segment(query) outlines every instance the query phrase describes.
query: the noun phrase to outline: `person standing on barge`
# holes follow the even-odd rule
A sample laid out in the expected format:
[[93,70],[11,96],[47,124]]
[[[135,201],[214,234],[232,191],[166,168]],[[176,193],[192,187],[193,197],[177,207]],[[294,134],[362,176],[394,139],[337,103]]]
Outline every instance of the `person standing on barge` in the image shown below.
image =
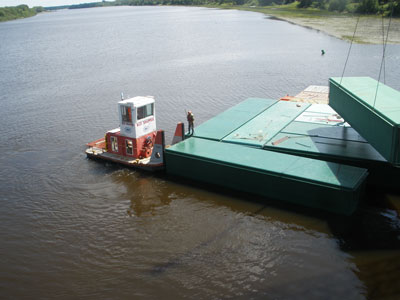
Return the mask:
[[188,111],[187,116],[188,126],[189,124],[188,129],[188,131],[189,135],[193,135],[194,131],[194,116],[192,112],[190,111]]

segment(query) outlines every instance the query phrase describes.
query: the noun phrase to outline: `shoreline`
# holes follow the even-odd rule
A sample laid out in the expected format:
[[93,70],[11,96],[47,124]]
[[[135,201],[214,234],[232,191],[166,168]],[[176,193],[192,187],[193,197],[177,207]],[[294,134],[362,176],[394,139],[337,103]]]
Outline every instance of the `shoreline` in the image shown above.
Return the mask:
[[272,16],[278,19],[307,28],[323,32],[334,37],[344,40],[349,41],[353,40],[353,43],[364,44],[383,44],[384,38],[388,37],[387,44],[400,44],[400,20],[396,19],[391,21],[389,33],[387,37],[387,32],[389,25],[389,19],[384,19],[384,35],[383,37],[382,19],[378,17],[360,16],[356,30],[357,17],[329,17],[325,19],[286,18]]
[[[359,15],[353,15],[345,13],[341,14],[327,11],[304,9],[290,9],[277,6],[255,7],[231,5],[200,5],[200,7],[223,9],[232,9],[246,11],[256,12],[264,14],[266,17],[287,22],[310,29],[319,31],[339,39],[347,41],[352,41],[359,44],[383,44],[384,38],[388,37],[387,44],[400,44],[400,18],[385,18],[383,19],[379,16]],[[37,11],[34,15],[28,16],[20,16],[14,19],[0,20],[0,22],[6,22],[20,19],[33,17],[45,11]],[[356,28],[357,19],[359,19],[356,32],[354,32]],[[390,22],[390,30],[387,36],[387,31],[389,27]],[[382,28],[382,21],[384,26]]]
[[341,14],[322,11],[314,11],[298,9],[294,10],[281,9],[276,7],[256,7],[234,6],[206,6],[211,8],[232,9],[262,13],[266,16],[274,19],[288,22],[292,24],[319,31],[342,40],[349,41],[353,39],[354,32],[356,27],[358,17],[359,19],[353,42],[353,43],[366,44],[383,44],[383,35],[382,20],[384,24],[385,40],[390,21],[390,29],[388,37],[388,44],[400,44],[400,18],[385,18],[383,19],[379,16],[359,15]]

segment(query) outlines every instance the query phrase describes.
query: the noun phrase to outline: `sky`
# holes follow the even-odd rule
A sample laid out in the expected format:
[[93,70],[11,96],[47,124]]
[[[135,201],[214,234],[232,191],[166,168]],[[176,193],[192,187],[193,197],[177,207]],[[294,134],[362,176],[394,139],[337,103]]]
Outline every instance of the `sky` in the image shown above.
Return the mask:
[[29,7],[40,6],[46,7],[53,6],[57,6],[75,4],[94,2],[101,2],[101,0],[0,0],[0,7],[11,6],[16,6],[21,4],[25,4],[29,6]]

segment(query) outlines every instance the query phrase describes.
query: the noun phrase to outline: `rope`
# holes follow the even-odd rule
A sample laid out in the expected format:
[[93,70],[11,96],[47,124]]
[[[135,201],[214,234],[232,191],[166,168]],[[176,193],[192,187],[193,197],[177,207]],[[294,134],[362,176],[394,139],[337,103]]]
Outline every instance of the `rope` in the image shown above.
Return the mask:
[[392,0],[392,8],[388,26],[386,37],[386,41],[384,37],[383,36],[384,41],[382,59],[379,74],[378,79],[375,96],[374,100],[373,109],[375,109],[375,106],[378,92],[380,80],[381,75],[383,66],[384,65],[386,48],[388,40],[388,37],[390,29],[392,17],[394,9],[394,4]]
[[355,28],[352,39],[351,40],[350,46],[348,52],[344,67],[341,78],[340,83],[341,85],[342,81],[345,71],[347,64],[350,54],[353,42],[356,32],[360,17],[361,16],[358,16]]
[[[382,40],[383,38],[382,44],[383,48],[383,52],[385,52],[385,36],[384,21],[384,17],[382,13]],[[385,85],[385,72],[386,74],[385,67],[385,59],[383,62],[383,82]]]

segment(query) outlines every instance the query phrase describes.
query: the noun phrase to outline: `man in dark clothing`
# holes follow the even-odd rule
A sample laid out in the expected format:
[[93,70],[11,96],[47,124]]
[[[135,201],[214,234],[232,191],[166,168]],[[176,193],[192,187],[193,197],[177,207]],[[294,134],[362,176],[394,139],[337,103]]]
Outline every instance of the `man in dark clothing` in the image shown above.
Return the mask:
[[188,111],[187,116],[188,126],[189,124],[188,131],[189,135],[193,135],[194,131],[194,116],[192,112],[190,111]]

